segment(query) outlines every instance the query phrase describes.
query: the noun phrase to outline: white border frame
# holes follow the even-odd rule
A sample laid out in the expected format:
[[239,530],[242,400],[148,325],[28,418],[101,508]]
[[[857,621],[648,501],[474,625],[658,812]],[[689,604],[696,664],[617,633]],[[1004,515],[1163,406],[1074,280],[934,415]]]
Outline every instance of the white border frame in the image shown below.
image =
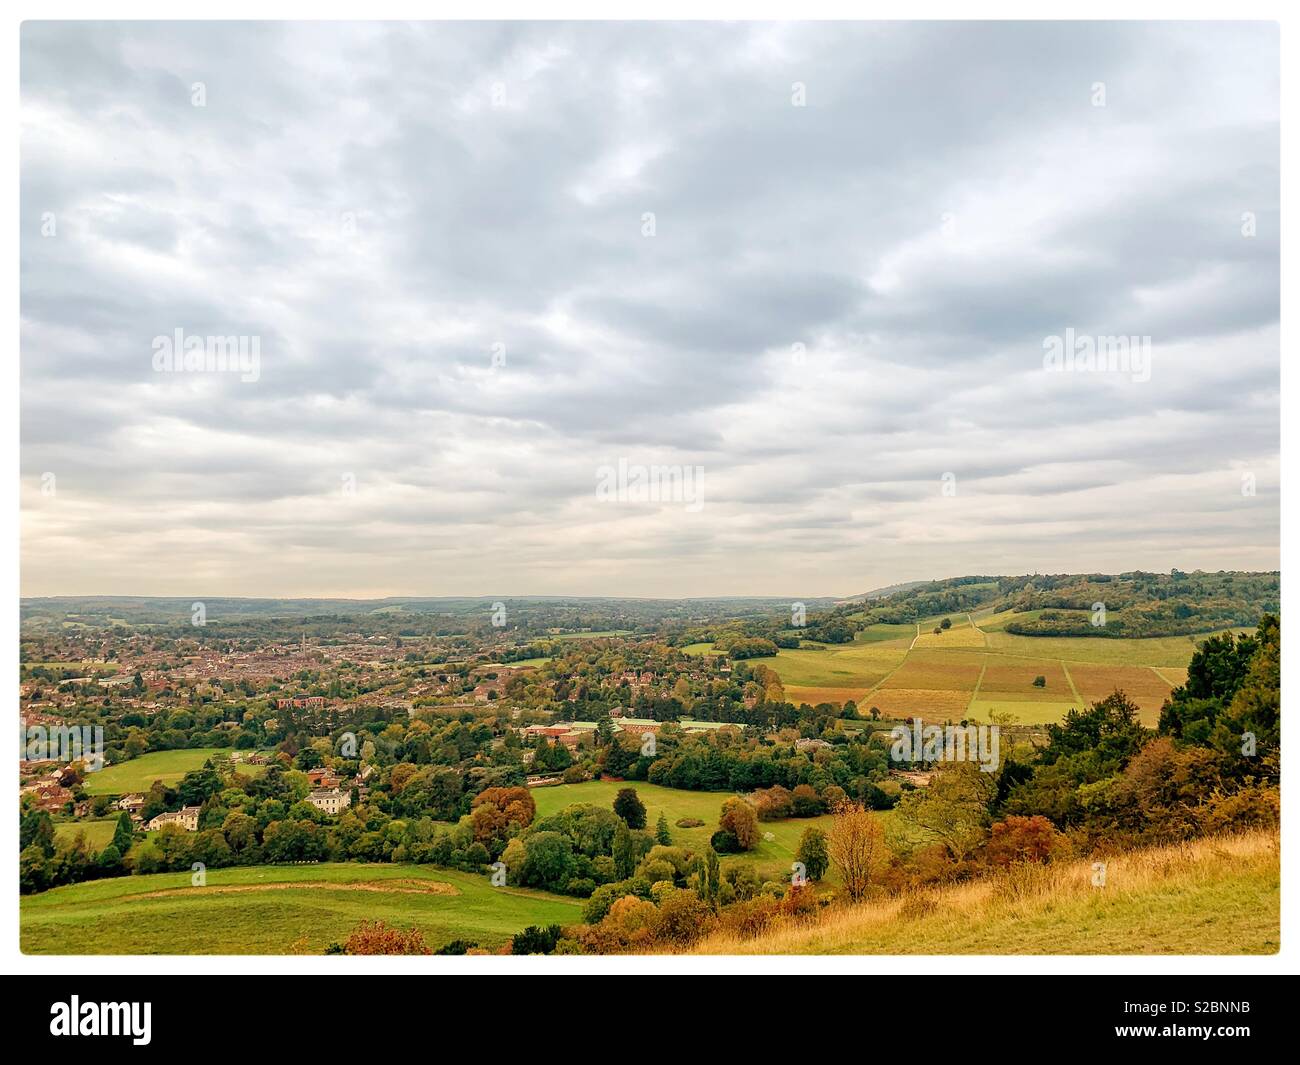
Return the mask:
[[[26,974],[76,974],[290,975],[355,973],[488,975],[506,973],[850,974],[887,971],[892,974],[1236,974],[1297,972],[1300,953],[1294,938],[1295,886],[1300,847],[1296,837],[1297,724],[1289,726],[1283,736],[1282,950],[1273,956],[898,956],[894,955],[717,957],[712,956],[393,958],[286,956],[25,956],[18,950],[17,817],[0,816],[0,886],[0,899],[0,961],[5,971]],[[4,171],[5,201],[15,210],[19,200],[18,118],[19,20],[441,20],[550,19],[627,20],[780,20],[972,20],[1271,20],[1281,24],[1283,115],[1291,115],[1294,78],[1284,72],[1300,70],[1291,29],[1300,22],[1294,5],[1258,0],[1213,3],[1202,0],[1098,0],[1054,4],[1050,12],[1030,0],[983,0],[976,6],[953,0],[912,0],[863,6],[835,0],[805,0],[796,6],[765,0],[624,0],[615,12],[594,0],[548,0],[543,6],[521,0],[478,0],[472,5],[433,5],[407,0],[373,0],[365,5],[334,0],[243,0],[187,5],[183,15],[163,0],[137,0],[106,5],[88,0],[17,0],[8,19],[6,52],[13,60],[9,91],[4,94],[9,164]],[[17,692],[18,604],[20,593],[18,490],[11,484],[13,504],[2,518],[7,555],[0,601],[4,603],[0,691]],[[3,266],[9,336],[14,339],[7,404],[10,416],[3,446],[8,468],[19,467],[19,295],[17,247],[12,247]],[[1300,599],[1291,594],[1289,532],[1296,528],[1292,498],[1282,495],[1283,617],[1300,620]],[[1282,352],[1287,351],[1286,299],[1294,273],[1296,224],[1282,209]],[[1281,137],[1283,202],[1289,173],[1295,174],[1296,132],[1284,123]],[[1283,685],[1288,697],[1296,676],[1293,640],[1283,639]],[[1295,407],[1295,375],[1282,359],[1282,407]],[[1283,468],[1294,451],[1295,431],[1287,418],[1281,419]],[[6,729],[10,765],[17,751],[15,729]]]

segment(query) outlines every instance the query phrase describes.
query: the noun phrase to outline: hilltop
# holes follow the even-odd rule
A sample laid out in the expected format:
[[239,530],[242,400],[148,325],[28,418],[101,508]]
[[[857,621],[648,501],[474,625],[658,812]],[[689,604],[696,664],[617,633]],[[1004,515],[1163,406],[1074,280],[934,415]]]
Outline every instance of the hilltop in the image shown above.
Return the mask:
[[1038,574],[1019,576],[965,576],[905,586],[897,591],[863,597],[837,605],[835,612],[859,624],[909,624],[944,615],[978,611],[985,616],[1002,615],[999,627],[1013,635],[1037,636],[1168,637],[1255,626],[1264,614],[1277,613],[1280,607],[1280,572],[1183,572],[1176,569],[1167,574],[1136,571],[1118,574]]

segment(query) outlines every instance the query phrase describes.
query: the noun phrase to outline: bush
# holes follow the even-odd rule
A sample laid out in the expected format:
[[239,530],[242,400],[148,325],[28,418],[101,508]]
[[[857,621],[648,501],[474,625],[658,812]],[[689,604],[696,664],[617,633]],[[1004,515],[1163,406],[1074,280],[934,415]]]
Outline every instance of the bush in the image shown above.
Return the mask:
[[769,897],[760,896],[752,899],[738,901],[723,908],[719,916],[720,926],[726,933],[745,938],[754,938],[766,932],[775,920],[780,911],[780,903]]
[[724,830],[719,830],[712,835],[710,842],[713,849],[720,854],[729,854],[740,853],[742,849],[734,833]]
[[657,941],[679,945],[687,945],[699,939],[709,930],[712,923],[712,916],[707,905],[692,891],[685,889],[673,889],[664,893],[661,899],[653,928],[654,937]]
[[544,928],[530,926],[514,936],[511,943],[511,954],[516,955],[552,954],[562,935],[562,928],[558,925],[551,925]]
[[418,929],[404,930],[387,926],[383,921],[368,922],[363,920],[351,932],[342,951],[349,955],[427,955],[432,954]]

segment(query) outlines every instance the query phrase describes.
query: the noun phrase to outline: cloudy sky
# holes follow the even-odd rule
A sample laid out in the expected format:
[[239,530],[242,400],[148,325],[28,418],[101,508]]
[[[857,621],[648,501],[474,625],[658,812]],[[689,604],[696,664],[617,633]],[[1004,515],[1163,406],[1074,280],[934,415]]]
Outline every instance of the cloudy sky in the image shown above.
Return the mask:
[[[22,29],[22,573],[24,594],[327,595],[844,595],[903,580],[967,574],[1279,566],[1279,58],[1274,26],[1097,24],[443,24],[439,25],[27,24]],[[1055,372],[1044,365],[1045,341],[1074,335],[1150,337],[1150,372]],[[258,380],[204,369],[158,372],[155,338],[256,337]],[[691,469],[690,490],[639,498],[634,477],[652,467]]]

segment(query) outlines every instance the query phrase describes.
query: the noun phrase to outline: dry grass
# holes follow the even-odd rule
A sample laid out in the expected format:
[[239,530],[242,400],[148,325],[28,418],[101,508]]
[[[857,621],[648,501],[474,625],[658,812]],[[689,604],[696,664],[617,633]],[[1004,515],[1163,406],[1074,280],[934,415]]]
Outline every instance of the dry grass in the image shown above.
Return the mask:
[[970,699],[969,693],[965,692],[928,689],[890,689],[882,688],[863,696],[859,701],[860,710],[866,710],[873,706],[878,707],[885,715],[898,717],[919,716],[927,722],[940,722],[949,718],[957,719],[963,717]]
[[1122,853],[1106,860],[1104,886],[1094,886],[1095,870],[1090,860],[1015,868],[978,882],[925,890],[855,906],[839,905],[822,912],[812,922],[785,924],[754,940],[716,934],[698,944],[696,954],[1274,954],[1279,948],[1279,846],[1277,833],[1260,831]]
[[1152,667],[1110,666],[1070,663],[1069,670],[1082,698],[1089,703],[1103,699],[1116,689],[1122,690],[1141,710],[1141,719],[1144,724],[1151,725],[1158,721],[1159,711],[1171,690],[1170,682]]

